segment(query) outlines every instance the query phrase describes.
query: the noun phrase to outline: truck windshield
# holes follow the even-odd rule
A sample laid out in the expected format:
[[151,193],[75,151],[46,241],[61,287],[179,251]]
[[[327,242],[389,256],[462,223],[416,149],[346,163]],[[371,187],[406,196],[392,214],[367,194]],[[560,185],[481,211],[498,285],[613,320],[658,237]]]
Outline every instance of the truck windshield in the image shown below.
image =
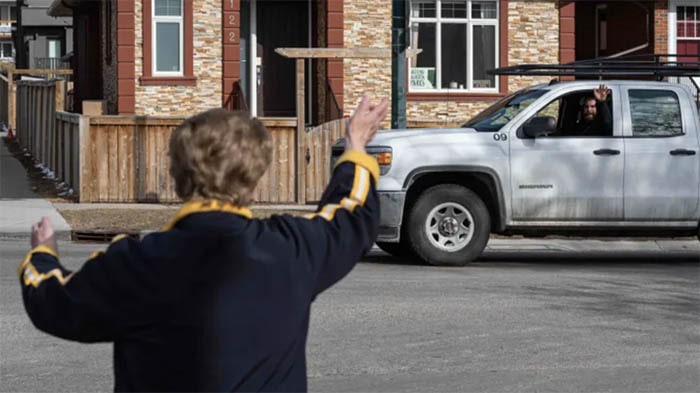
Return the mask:
[[547,91],[548,90],[521,90],[514,93],[501,99],[475,116],[475,117],[462,125],[463,128],[472,128],[482,132],[494,132],[499,130],[514,117]]

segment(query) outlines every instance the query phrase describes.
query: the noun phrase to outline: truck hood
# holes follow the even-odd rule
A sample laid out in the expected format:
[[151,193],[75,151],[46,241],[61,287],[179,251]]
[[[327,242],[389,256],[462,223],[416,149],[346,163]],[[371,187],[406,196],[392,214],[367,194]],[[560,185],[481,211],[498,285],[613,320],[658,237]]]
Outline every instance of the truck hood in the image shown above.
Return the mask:
[[430,128],[432,129],[425,128],[421,129],[407,129],[385,130],[380,130],[372,141],[368,146],[390,146],[396,143],[413,143],[425,140],[448,139],[465,137],[470,134],[479,135],[477,131],[471,128],[444,128],[440,129]]

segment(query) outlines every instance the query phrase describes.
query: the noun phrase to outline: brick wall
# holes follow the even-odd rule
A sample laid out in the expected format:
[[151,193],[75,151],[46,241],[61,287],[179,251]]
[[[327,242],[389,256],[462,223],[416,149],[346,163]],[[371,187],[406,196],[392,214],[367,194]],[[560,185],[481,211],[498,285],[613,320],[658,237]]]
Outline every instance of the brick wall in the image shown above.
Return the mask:
[[135,111],[136,115],[188,116],[200,111],[215,107],[221,107],[222,85],[222,7],[221,0],[197,0],[193,2],[194,38],[193,70],[197,81],[195,86],[142,86],[138,79],[143,73],[143,54],[142,1],[135,1],[135,38],[136,42],[135,61]]
[[660,54],[664,54],[668,53],[668,0],[656,0],[654,6],[654,53]]

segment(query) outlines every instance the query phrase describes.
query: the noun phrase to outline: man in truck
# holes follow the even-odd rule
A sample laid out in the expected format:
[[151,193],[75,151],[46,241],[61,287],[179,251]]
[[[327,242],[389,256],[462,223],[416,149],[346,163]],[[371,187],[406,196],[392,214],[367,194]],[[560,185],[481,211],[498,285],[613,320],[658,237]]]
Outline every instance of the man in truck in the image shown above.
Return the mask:
[[610,90],[602,83],[599,87],[593,90],[593,94],[584,98],[579,118],[575,126],[575,134],[585,136],[610,136],[612,133],[612,117],[606,100],[610,94]]

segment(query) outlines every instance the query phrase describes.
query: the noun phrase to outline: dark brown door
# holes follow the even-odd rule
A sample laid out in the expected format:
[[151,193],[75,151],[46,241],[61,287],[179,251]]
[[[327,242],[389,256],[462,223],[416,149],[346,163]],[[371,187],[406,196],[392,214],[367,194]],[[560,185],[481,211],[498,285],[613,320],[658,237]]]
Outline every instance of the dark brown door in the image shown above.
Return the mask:
[[102,84],[102,61],[101,40],[94,37],[101,37],[100,22],[100,2],[87,2],[74,10],[75,27],[74,34],[74,55],[75,59],[74,80],[74,111],[82,114],[82,100],[101,99],[103,95]]
[[256,8],[257,38],[258,43],[257,54],[260,63],[258,87],[258,115],[268,117],[296,117],[295,107],[296,101],[296,68],[295,60],[287,58],[275,53],[275,49],[281,47],[309,47],[309,1],[278,1],[258,0]]

